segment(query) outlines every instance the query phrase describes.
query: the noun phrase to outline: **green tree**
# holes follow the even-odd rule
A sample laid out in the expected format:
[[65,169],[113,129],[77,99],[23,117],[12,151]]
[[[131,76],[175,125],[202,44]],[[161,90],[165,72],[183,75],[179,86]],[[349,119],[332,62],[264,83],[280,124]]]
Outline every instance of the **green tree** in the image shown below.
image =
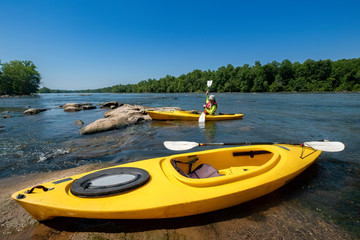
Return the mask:
[[280,85],[284,87],[288,85],[289,81],[292,81],[290,80],[294,79],[294,75],[295,73],[293,65],[290,60],[286,59],[281,62],[281,63],[278,70],[278,73],[281,78],[281,80]]
[[264,74],[264,70],[260,62],[261,61],[256,61],[254,66],[253,69],[255,77],[253,83],[253,85],[251,89],[252,92],[263,92],[267,90],[267,83],[265,83]]
[[38,92],[41,93],[51,93],[52,91],[52,90],[46,87],[41,87],[43,88],[40,88]]
[[269,91],[271,92],[275,92],[284,91],[283,80],[280,74],[277,74],[275,78],[275,80],[269,87]]
[[36,66],[30,61],[21,61],[15,60],[8,63],[2,64],[2,72],[0,80],[0,94],[29,94],[37,92],[39,88],[41,78],[39,73],[36,69]]

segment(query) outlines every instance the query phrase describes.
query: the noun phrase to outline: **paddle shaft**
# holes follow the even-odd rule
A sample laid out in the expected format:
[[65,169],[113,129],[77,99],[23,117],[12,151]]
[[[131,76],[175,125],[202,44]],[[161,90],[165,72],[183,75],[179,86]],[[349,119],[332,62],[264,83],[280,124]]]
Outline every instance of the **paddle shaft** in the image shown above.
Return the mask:
[[200,146],[211,146],[234,145],[264,145],[283,144],[296,145],[300,146],[311,147],[311,148],[323,151],[332,152],[338,152],[344,150],[345,146],[343,143],[339,142],[332,142],[328,141],[324,140],[326,141],[315,141],[300,143],[295,143],[291,144],[287,143],[267,142],[257,142],[227,143],[201,143],[186,141],[165,141],[164,143],[165,147],[171,150],[180,151],[192,149],[192,148]]
[[[203,111],[199,118],[198,122],[200,123],[204,123],[205,121],[205,112],[204,114],[205,108],[204,106],[204,111]],[[212,80],[208,80],[210,81],[207,81],[207,92],[208,92],[210,87],[212,84]]]
[[[302,147],[310,147],[314,149],[329,152],[338,152],[344,150],[345,146],[343,143],[339,142],[331,142],[323,140],[319,141],[318,141],[299,143],[288,143],[287,144],[291,145],[298,145]],[[198,146],[212,146],[231,145],[266,145],[281,144],[285,144],[286,143],[266,142],[245,142],[241,143],[198,143]]]
[[[199,143],[199,146],[214,146],[231,145],[269,145],[276,144],[280,144],[282,143],[268,142],[244,142],[240,143]],[[302,144],[289,144],[292,145],[304,145]]]

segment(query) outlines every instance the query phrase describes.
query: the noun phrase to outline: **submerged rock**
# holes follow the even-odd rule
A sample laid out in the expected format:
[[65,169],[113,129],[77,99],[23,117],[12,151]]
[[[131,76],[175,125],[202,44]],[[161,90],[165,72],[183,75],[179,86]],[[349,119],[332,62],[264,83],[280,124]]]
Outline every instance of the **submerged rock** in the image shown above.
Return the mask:
[[81,120],[77,120],[76,119],[75,124],[79,126],[83,126],[84,124],[85,123]]
[[38,109],[33,108],[29,109],[23,112],[25,113],[22,114],[27,115],[34,115],[39,113],[42,112],[49,110],[50,109]]
[[130,125],[135,124],[142,122],[151,121],[151,117],[146,113],[146,110],[160,110],[164,111],[169,110],[167,111],[174,110],[181,110],[181,108],[174,107],[158,108],[153,108],[144,106],[124,104],[123,105],[107,112],[104,115],[105,118],[97,120],[91,123],[80,130],[80,134],[84,135],[89,134],[106,131],[117,129]]

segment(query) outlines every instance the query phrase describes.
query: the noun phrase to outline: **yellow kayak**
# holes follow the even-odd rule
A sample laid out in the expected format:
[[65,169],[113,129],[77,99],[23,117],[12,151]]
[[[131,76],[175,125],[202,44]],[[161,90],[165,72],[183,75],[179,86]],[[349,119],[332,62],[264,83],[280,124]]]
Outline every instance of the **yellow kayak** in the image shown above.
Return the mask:
[[178,217],[199,214],[229,207],[254,199],[269,193],[279,188],[302,172],[317,159],[321,151],[306,147],[283,144],[259,145],[217,149],[190,153],[186,153],[129,163],[56,180],[22,190],[15,193],[11,196],[36,219],[40,221],[60,217],[94,218],[99,219],[149,219]]
[[[194,121],[198,121],[200,116],[200,114],[192,111],[153,111],[149,110],[147,112],[153,120],[177,120]],[[222,114],[210,115],[206,115],[206,121],[214,121],[229,120],[242,119],[244,114]]]

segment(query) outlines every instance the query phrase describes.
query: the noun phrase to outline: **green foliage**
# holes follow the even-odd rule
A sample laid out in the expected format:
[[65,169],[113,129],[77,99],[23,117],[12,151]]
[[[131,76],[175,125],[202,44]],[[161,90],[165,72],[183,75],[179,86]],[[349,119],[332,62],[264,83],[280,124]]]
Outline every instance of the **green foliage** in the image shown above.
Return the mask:
[[263,65],[257,60],[254,66],[246,65],[235,67],[231,64],[219,68],[215,71],[205,71],[197,70],[177,77],[167,76],[158,80],[154,79],[149,79],[133,85],[119,85],[103,89],[94,90],[92,91],[121,92],[132,92],[136,93],[152,92],[156,93],[161,92],[165,93],[180,92],[201,92],[206,90],[206,81],[210,79],[214,81],[210,91],[217,92],[269,92],[292,91],[300,92],[315,91],[359,91],[360,87],[360,58],[355,59],[347,59],[339,60],[334,62],[330,60],[322,60],[316,61],[309,59],[302,64],[298,62],[292,63],[288,58],[279,63],[276,61]]
[[54,91],[48,88],[44,87],[42,88],[40,88],[38,92],[41,93],[51,93]]
[[[168,75],[158,80],[154,79],[144,80],[136,84],[118,85],[101,89],[77,91],[78,92],[99,92],[122,93],[153,93],[196,92],[202,92],[206,91],[207,85],[207,80],[214,80],[210,90],[213,92],[280,92],[284,91],[297,92],[320,91],[318,92],[333,91],[360,91],[360,58],[339,60],[334,62],[330,60],[321,60],[317,61],[309,59],[302,63],[296,62],[292,63],[290,60],[286,59],[280,63],[276,61],[263,65],[257,60],[254,66],[246,65],[235,67],[232,65],[223,66],[214,71],[203,71],[197,69],[189,73],[176,77]],[[58,92],[61,90],[51,90],[51,92]],[[44,91],[49,89],[42,89]]]
[[0,94],[17,94],[15,95],[29,94],[37,92],[39,88],[41,78],[39,73],[36,69],[36,66],[30,61],[20,61],[16,60],[8,63],[1,64],[0,77]]

